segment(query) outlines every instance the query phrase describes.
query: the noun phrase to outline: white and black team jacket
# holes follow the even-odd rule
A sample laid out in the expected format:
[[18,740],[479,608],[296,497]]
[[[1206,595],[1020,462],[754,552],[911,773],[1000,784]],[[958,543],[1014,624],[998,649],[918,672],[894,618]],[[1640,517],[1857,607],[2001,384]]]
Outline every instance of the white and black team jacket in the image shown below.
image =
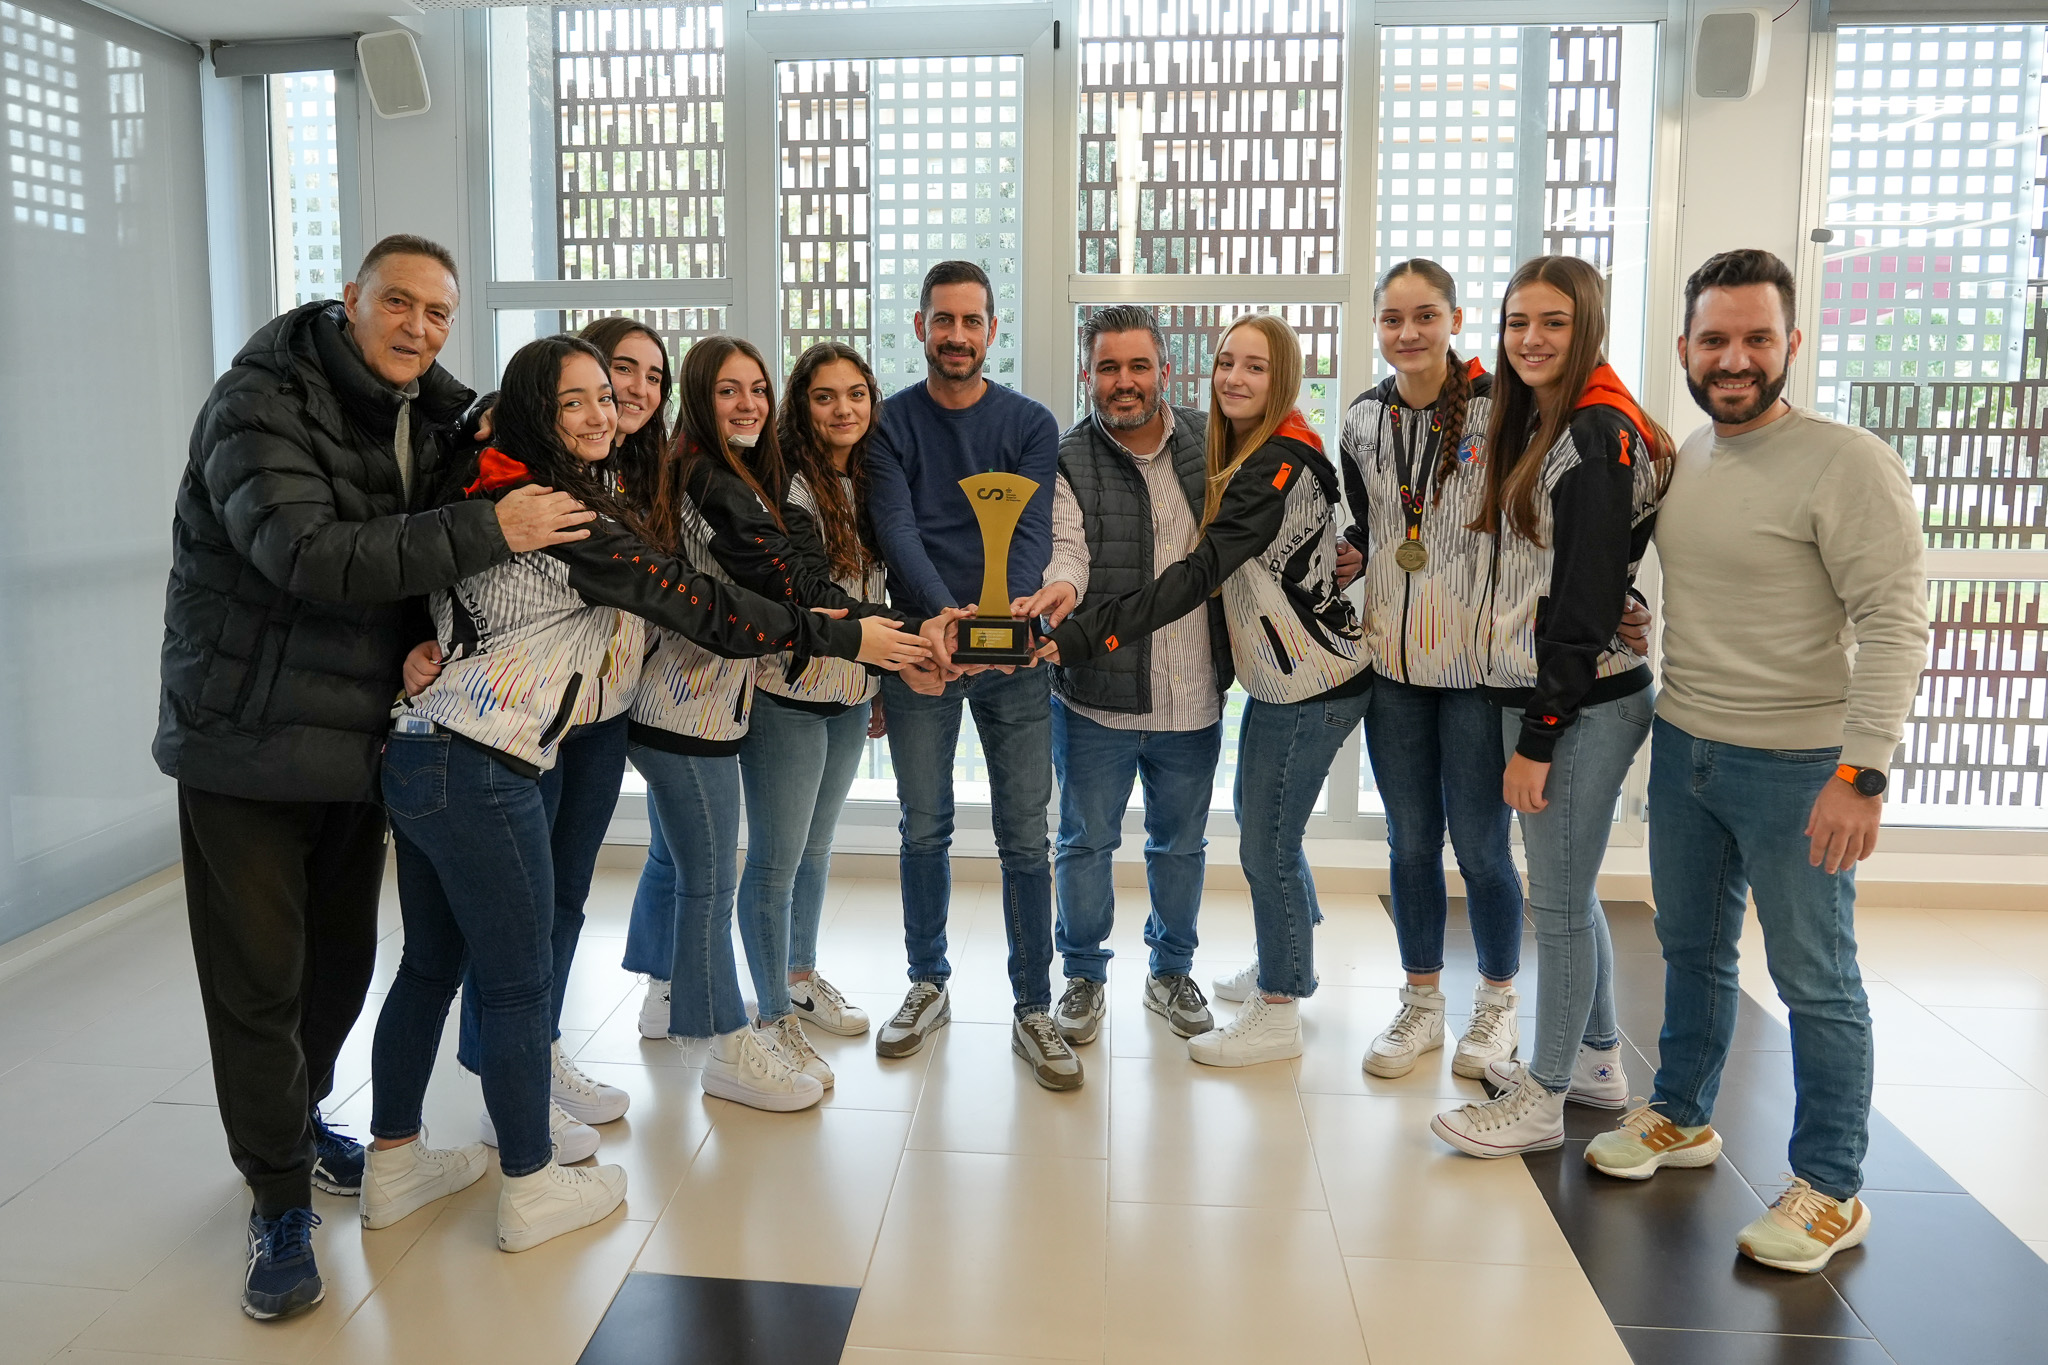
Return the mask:
[[1063,664],[1083,663],[1182,618],[1220,588],[1237,678],[1254,698],[1280,705],[1362,690],[1371,680],[1361,628],[1351,604],[1335,585],[1337,538],[1333,509],[1339,501],[1338,477],[1313,430],[1294,412],[1268,442],[1244,461],[1225,490],[1217,515],[1186,559],[1169,566],[1146,588],[1076,611],[1052,633]]
[[[1483,514],[1485,495],[1485,437],[1491,410],[1491,378],[1475,360],[1466,369],[1471,391],[1461,432],[1435,432],[1436,450],[1429,449],[1438,407],[1414,408],[1401,404],[1394,376],[1355,399],[1346,414],[1341,441],[1342,473],[1354,523],[1344,534],[1364,555],[1365,622],[1368,657],[1377,674],[1403,683],[1434,688],[1476,688],[1482,683],[1484,645],[1489,634],[1493,536],[1467,527]],[[1428,560],[1417,572],[1405,571],[1394,557],[1409,528],[1402,503],[1401,456],[1404,447],[1421,468],[1411,472],[1426,490],[1418,532]]]
[[[755,685],[760,692],[784,702],[835,714],[872,699],[880,687],[877,673],[855,661],[815,656],[797,670],[786,655],[762,659],[756,666]],[[803,474],[792,476],[785,508],[794,546],[803,554],[807,540],[815,539],[822,548],[822,532],[816,499]],[[833,581],[845,596],[868,610],[858,613],[849,609],[849,617],[883,610],[887,569],[877,560],[864,578],[840,578]],[[848,499],[852,499],[852,481],[841,475]],[[807,537],[797,533],[806,528],[813,534]]]
[[[599,518],[587,539],[522,554],[433,595],[428,602],[445,663],[434,683],[404,704],[408,711],[492,752],[514,770],[533,777],[554,765],[560,739],[572,726],[617,715],[643,690],[642,663],[648,621],[712,657],[743,661],[785,650],[806,661],[821,653],[850,659],[860,650],[858,624],[821,617],[701,575],[677,559],[656,554],[620,526]],[[486,450],[472,496],[495,496],[532,481],[523,464],[499,451]]]
[[1557,741],[1583,708],[1623,697],[1651,685],[1649,662],[1620,643],[1616,633],[1633,578],[1654,530],[1661,483],[1639,408],[1612,369],[1602,363],[1577,402],[1572,421],[1543,458],[1536,500],[1537,540],[1525,539],[1504,522],[1497,528],[1490,617],[1494,625],[1484,655],[1483,687],[1493,700],[1524,715],[1516,752],[1540,762],[1551,761]]

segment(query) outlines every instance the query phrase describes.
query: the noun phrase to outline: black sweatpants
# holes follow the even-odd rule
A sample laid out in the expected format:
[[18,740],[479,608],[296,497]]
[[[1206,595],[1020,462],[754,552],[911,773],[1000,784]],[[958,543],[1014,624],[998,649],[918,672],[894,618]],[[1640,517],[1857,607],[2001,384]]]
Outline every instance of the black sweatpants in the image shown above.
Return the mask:
[[335,1060],[363,1005],[374,967],[378,908],[385,856],[386,818],[380,804],[262,801],[204,791],[180,783],[179,810],[189,922],[208,1031],[219,1109],[232,1157],[254,1192],[256,1210],[266,1218],[310,1204],[313,1151],[309,1111],[331,1092]]

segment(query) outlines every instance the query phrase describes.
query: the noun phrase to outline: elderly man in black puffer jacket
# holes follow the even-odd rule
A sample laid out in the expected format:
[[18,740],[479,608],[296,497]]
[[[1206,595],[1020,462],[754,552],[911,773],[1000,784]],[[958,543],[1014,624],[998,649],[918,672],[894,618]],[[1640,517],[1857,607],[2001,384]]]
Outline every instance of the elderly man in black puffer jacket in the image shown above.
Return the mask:
[[221,1116],[232,1156],[255,1194],[243,1308],[254,1318],[279,1317],[317,1302],[322,1291],[309,1240],[312,1184],[341,1195],[359,1192],[363,1150],[321,1125],[314,1107],[329,1093],[336,1056],[362,1008],[373,967],[386,831],[377,767],[406,649],[424,634],[413,600],[522,552],[581,537],[588,514],[562,493],[424,507],[437,465],[473,395],[436,363],[458,302],[457,270],[448,250],[422,238],[399,235],[373,246],[341,301],[305,304],[259,329],[215,386],[199,415],[176,501],[156,761],[177,782],[188,909]]

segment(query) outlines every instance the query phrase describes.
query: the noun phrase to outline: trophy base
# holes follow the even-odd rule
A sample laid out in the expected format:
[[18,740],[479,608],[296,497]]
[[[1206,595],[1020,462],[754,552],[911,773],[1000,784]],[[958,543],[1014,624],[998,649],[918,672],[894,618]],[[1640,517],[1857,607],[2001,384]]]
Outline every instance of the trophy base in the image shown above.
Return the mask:
[[1019,665],[1029,663],[1034,643],[1033,623],[1026,619],[975,617],[959,622],[959,645],[951,652],[955,663]]

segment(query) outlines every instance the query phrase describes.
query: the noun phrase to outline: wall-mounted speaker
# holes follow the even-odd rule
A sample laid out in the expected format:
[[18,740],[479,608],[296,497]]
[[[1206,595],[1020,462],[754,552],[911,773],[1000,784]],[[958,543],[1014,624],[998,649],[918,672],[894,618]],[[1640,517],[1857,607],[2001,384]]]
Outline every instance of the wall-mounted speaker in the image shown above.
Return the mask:
[[362,35],[357,41],[357,53],[361,72],[375,112],[383,118],[397,118],[425,113],[432,105],[422,60],[413,34],[403,28]]
[[1704,99],[1742,100],[1751,97],[1762,84],[1767,73],[1772,25],[1771,11],[1760,8],[1743,8],[1712,12],[1702,17],[1695,45],[1694,78],[1695,94]]

